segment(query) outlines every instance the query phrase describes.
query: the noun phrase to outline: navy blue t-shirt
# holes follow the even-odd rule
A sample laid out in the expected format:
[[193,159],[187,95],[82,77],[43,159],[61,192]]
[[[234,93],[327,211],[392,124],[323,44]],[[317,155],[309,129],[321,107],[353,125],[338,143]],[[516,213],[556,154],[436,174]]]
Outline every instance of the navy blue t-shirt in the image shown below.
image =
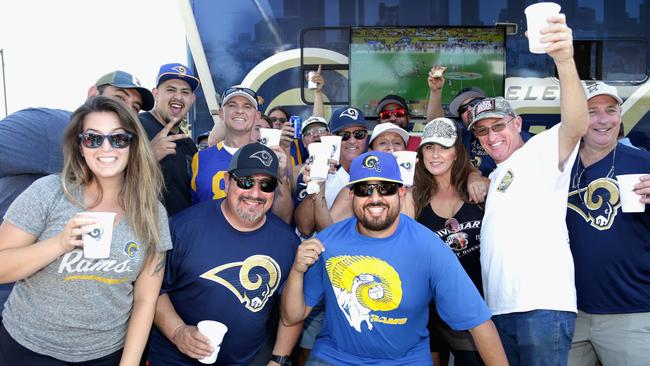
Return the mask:
[[647,205],[644,213],[623,213],[616,179],[616,175],[631,174],[650,174],[650,153],[619,144],[615,150],[596,163],[586,168],[580,160],[579,155],[573,166],[568,201],[567,224],[575,267],[575,279],[578,309],[589,313],[604,314],[646,312],[650,312],[650,216]]
[[[171,221],[171,229],[174,248],[168,255],[165,276],[161,292],[167,293],[176,311],[186,324],[195,325],[202,320],[214,320],[224,323],[228,328],[215,365],[241,365],[250,362],[267,340],[271,331],[267,326],[274,303],[279,300],[279,292],[292,266],[298,241],[291,228],[270,212],[262,227],[252,232],[239,232],[225,220],[221,208],[222,200],[199,203],[173,217]],[[151,336],[150,359],[153,365],[184,365],[201,363],[182,354],[164,335],[154,328]]]

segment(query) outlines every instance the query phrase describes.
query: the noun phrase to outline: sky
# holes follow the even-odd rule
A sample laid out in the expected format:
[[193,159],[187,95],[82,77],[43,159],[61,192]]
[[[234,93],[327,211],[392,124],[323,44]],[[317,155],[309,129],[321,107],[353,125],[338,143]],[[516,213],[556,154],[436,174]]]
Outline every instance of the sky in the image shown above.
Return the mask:
[[[130,72],[140,79],[144,87],[151,89],[154,85],[159,67],[163,64],[173,62],[188,63],[184,26],[179,11],[177,0],[11,0],[0,3],[0,47],[4,54],[7,112],[5,108],[3,87],[0,83],[0,117],[28,107],[46,107],[73,110],[84,102],[88,89],[100,76],[118,69]],[[0,82],[3,78],[0,72]]]

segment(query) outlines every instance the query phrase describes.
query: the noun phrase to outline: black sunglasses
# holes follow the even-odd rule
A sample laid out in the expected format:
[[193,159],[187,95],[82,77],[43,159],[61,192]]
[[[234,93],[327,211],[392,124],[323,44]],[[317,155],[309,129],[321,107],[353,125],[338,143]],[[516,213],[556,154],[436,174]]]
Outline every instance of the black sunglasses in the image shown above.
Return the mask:
[[257,101],[258,100],[256,92],[249,88],[243,87],[232,87],[225,90],[222,95],[222,100],[226,98],[229,95],[236,92],[240,91],[245,93],[252,97],[253,99]]
[[342,141],[346,141],[350,139],[351,135],[352,137],[353,135],[356,140],[361,140],[367,137],[367,130],[356,130],[351,132],[349,131],[344,131],[339,133],[338,135],[342,137]]
[[84,147],[94,149],[99,148],[107,138],[113,148],[121,149],[129,146],[132,140],[132,135],[128,133],[118,133],[105,135],[89,132],[78,134],[80,142]]
[[384,196],[390,196],[396,194],[400,186],[400,183],[388,182],[383,182],[381,183],[372,184],[364,183],[358,183],[353,186],[353,194],[358,197],[368,197],[372,195],[375,190],[379,195]]
[[255,179],[249,176],[239,177],[231,173],[230,177],[235,180],[236,184],[240,189],[249,190],[253,188],[257,184],[259,188],[262,192],[269,193],[274,192],[278,184],[277,179],[273,178],[267,178]]
[[477,98],[473,99],[459,107],[458,111],[458,115],[460,116],[465,113],[468,109],[472,108],[481,102],[482,99],[480,98]]

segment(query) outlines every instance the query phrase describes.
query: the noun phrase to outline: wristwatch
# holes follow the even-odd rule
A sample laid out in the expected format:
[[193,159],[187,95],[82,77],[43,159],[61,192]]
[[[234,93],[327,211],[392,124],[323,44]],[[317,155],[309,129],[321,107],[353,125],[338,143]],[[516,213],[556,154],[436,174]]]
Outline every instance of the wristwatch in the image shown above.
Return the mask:
[[282,356],[274,354],[271,355],[270,361],[276,362],[282,366],[290,366],[291,364],[290,356],[286,355],[282,355]]

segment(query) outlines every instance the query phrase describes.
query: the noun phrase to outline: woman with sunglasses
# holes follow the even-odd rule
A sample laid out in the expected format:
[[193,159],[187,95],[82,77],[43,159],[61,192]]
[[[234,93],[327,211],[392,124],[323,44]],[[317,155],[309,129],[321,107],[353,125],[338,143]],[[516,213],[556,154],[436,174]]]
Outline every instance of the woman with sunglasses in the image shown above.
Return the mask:
[[[51,175],[38,180],[13,202],[0,229],[0,282],[17,281],[3,311],[3,325],[0,329],[0,358],[6,365],[59,365],[82,362],[94,365],[138,365],[148,337],[163,276],[165,251],[171,248],[166,212],[159,200],[162,181],[162,175],[150,149],[148,138],[134,114],[119,102],[103,97],[94,97],[75,111],[64,134],[64,165],[62,175]],[[89,233],[89,226],[95,223],[92,212],[109,212],[115,214],[109,257],[102,259],[84,258],[82,235]]]
[[[452,120],[445,118],[437,118],[428,123],[423,130],[422,140],[417,155],[413,189],[408,192],[404,210],[407,215],[411,216],[437,234],[453,251],[482,296],[482,287],[480,263],[479,240],[483,211],[482,207],[470,201],[467,182],[473,169],[470,163],[467,150],[463,146],[456,124]],[[430,308],[430,317],[429,328],[431,335],[431,348],[435,358],[436,352],[446,349],[445,344],[438,343],[445,340],[460,365],[482,365],[481,359],[469,332],[454,331],[441,320],[432,304]],[[437,331],[442,337],[436,337]]]

